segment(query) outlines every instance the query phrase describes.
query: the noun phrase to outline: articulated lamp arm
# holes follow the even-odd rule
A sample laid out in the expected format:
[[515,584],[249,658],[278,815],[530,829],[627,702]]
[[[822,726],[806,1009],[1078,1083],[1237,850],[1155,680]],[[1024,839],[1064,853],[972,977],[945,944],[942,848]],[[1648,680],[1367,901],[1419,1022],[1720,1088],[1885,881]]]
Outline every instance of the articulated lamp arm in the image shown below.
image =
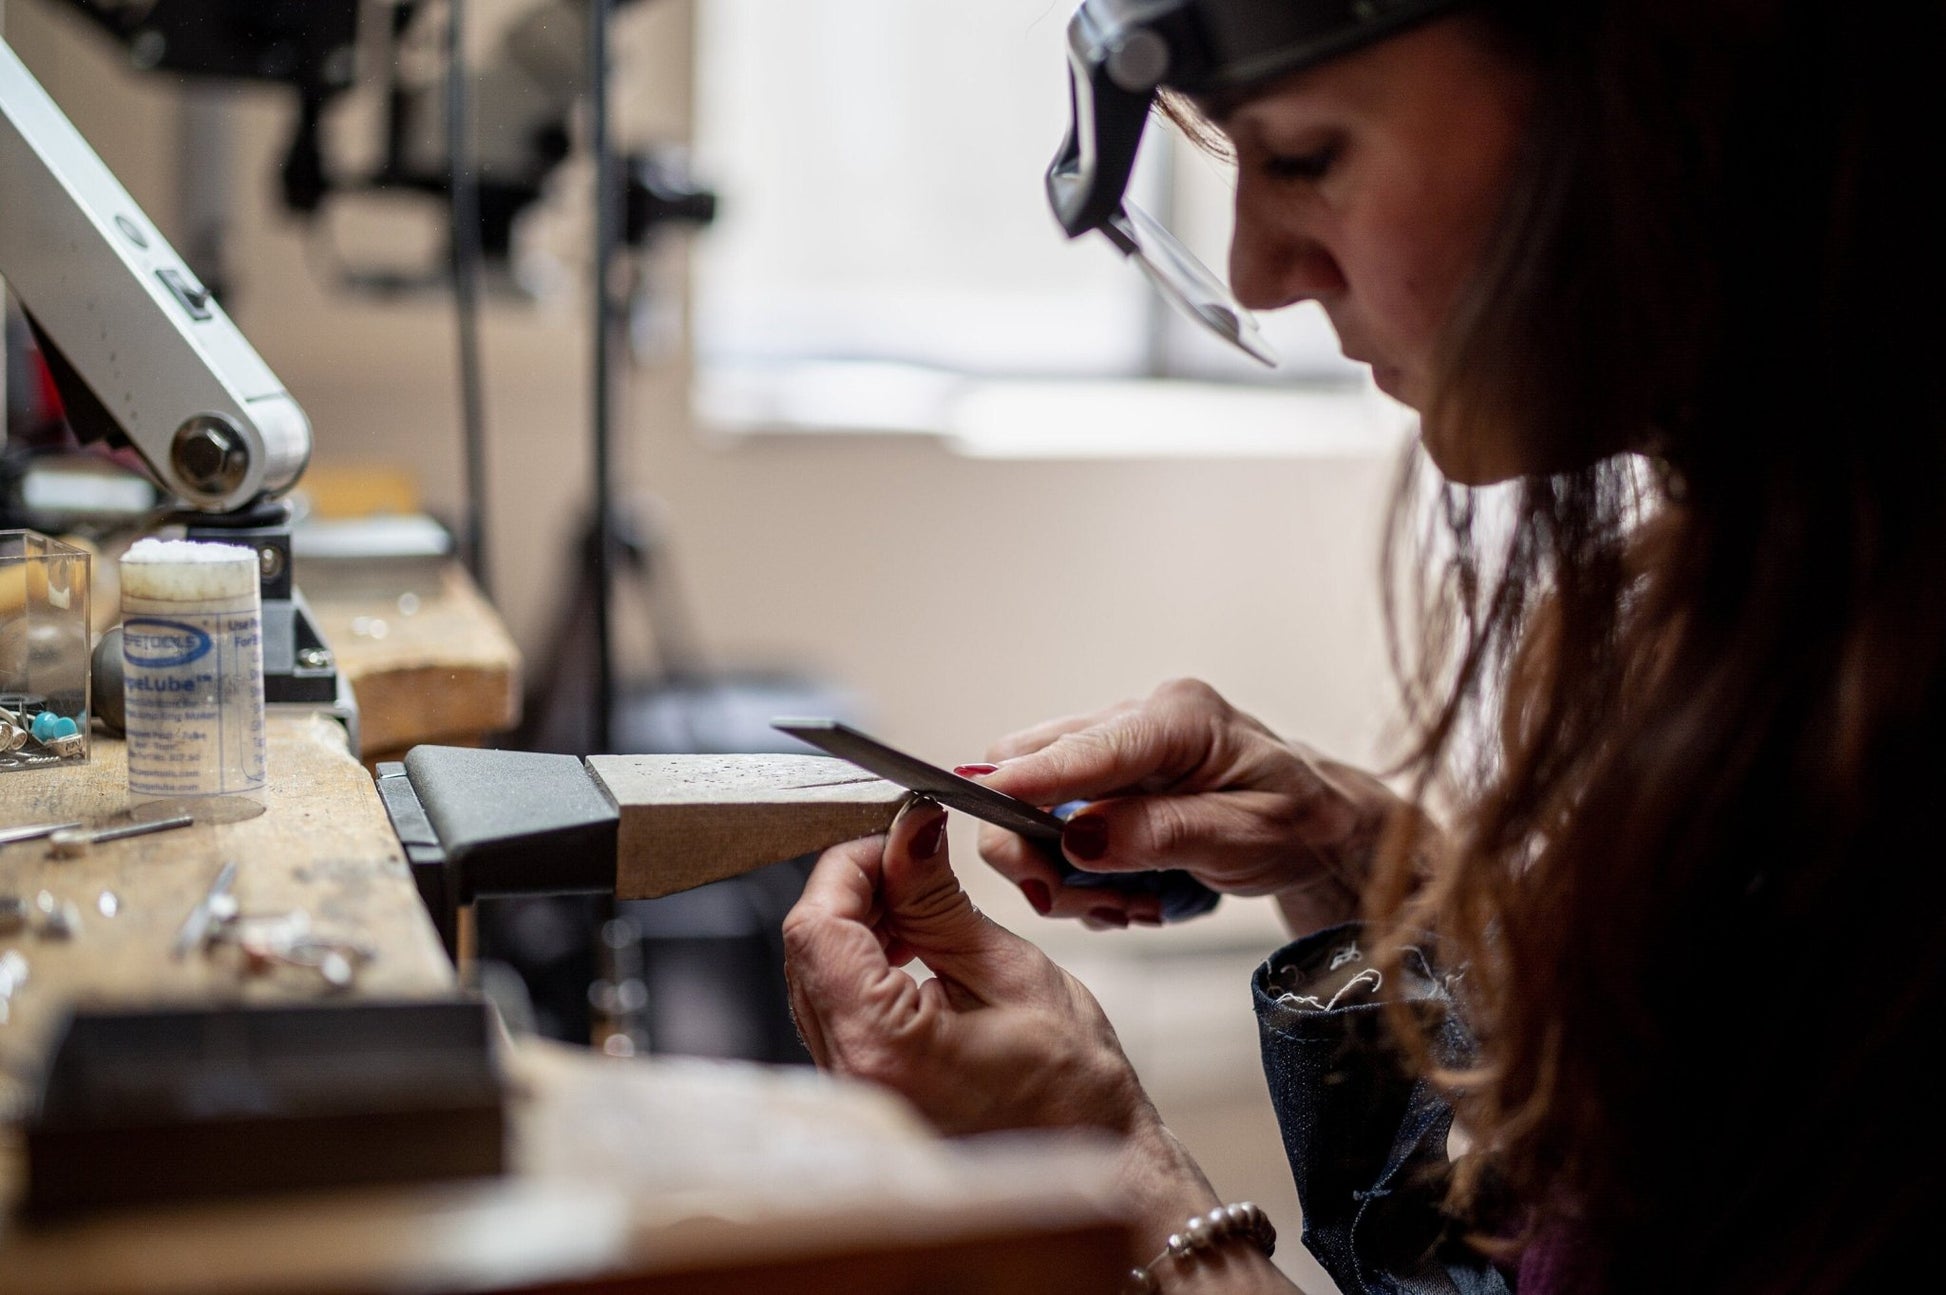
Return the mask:
[[103,435],[134,450],[146,472],[168,494],[201,513],[230,513],[280,495],[293,485],[309,460],[310,425],[296,402],[5,42],[0,39],[0,270],[39,333],[74,419],[85,435]]

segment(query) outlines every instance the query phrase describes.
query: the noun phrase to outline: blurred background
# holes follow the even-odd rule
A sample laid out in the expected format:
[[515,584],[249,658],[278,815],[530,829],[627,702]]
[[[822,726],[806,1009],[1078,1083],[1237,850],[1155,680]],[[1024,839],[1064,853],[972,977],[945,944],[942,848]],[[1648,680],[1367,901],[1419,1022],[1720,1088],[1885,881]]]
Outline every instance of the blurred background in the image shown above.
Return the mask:
[[[1302,307],[1267,321],[1285,365],[1265,372],[1192,334],[1099,239],[1067,244],[1046,209],[1039,178],[1065,127],[1064,6],[1021,0],[945,5],[885,0],[636,0],[614,10],[612,128],[642,214],[611,281],[622,319],[610,491],[647,552],[649,585],[624,570],[613,603],[616,667],[638,703],[615,745],[650,750],[688,720],[655,710],[658,680],[743,681],[702,740],[736,748],[751,716],[779,697],[837,708],[881,736],[942,765],[974,760],[1007,731],[1198,675],[1274,727],[1346,759],[1380,763],[1391,753],[1393,697],[1378,598],[1378,536],[1409,421],[1337,357],[1320,315]],[[313,81],[186,76],[126,33],[151,5],[4,0],[5,37],[206,282],[312,418],[317,452],[303,485],[321,509],[422,511],[464,532],[467,503],[454,297],[445,278],[451,212],[437,153],[445,5],[352,2],[356,36],[313,61]],[[591,614],[580,552],[590,513],[590,135],[573,79],[587,12],[576,0],[469,0],[464,33],[486,222],[478,353],[490,595],[526,654],[530,681],[549,685]],[[1236,901],[1181,929],[1096,934],[1046,922],[973,858],[971,826],[956,820],[952,839],[965,883],[988,913],[1045,946],[1098,992],[1162,1108],[1227,1198],[1253,1197],[1294,1225],[1296,1208],[1258,1066],[1246,979],[1283,935],[1267,904]],[[1229,188],[1222,163],[1154,130],[1136,186],[1215,265],[1222,266]],[[683,977],[650,975],[643,1047],[787,1060],[787,1047]],[[585,696],[532,688],[526,737],[571,750]],[[698,930],[676,913],[666,958]],[[1284,1262],[1326,1289],[1294,1244]],[[15,368],[15,410],[34,377]],[[788,905],[792,877],[763,902]],[[390,184],[333,183],[387,172]]]

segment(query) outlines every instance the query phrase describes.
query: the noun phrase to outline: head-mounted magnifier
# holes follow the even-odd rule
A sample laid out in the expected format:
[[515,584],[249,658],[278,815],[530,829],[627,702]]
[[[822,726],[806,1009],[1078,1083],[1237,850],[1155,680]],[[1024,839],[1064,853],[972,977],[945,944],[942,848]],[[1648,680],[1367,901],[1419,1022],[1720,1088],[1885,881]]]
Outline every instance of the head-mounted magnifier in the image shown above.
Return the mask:
[[1159,223],[1124,198],[1145,124],[1161,88],[1193,95],[1232,95],[1341,54],[1449,9],[1463,0],[1086,0],[1068,25],[1072,124],[1046,177],[1046,189],[1057,218],[1070,238],[1098,229],[1138,266],[1171,304],[1214,333],[1267,365],[1276,361],[1252,318],[1223,284]]

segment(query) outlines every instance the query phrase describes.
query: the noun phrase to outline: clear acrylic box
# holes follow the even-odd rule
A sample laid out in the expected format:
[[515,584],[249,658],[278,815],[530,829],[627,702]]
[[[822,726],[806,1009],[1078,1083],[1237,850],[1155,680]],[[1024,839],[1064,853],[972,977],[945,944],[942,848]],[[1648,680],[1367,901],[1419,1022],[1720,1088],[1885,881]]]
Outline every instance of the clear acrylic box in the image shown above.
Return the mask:
[[87,551],[27,530],[0,530],[0,772],[86,762],[89,757],[91,556]]

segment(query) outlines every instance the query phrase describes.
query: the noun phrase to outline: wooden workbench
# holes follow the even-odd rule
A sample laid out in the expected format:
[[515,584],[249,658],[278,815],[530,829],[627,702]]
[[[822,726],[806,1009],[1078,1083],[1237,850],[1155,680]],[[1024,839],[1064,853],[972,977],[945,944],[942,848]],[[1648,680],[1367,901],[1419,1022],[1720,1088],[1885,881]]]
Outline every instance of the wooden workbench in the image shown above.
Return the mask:
[[[378,952],[358,981],[362,994],[431,998],[455,992],[456,978],[421,902],[369,775],[347,750],[343,727],[318,715],[273,713],[268,722],[269,783],[262,816],[238,822],[204,824],[100,845],[78,860],[56,860],[45,840],[0,846],[0,893],[32,898],[43,890],[77,905],[81,928],[67,940],[44,939],[26,931],[0,940],[29,959],[32,979],[10,1001],[10,1021],[0,1029],[0,1115],[14,1114],[62,1010],[75,1003],[136,1004],[304,999],[319,993],[317,978],[295,970],[246,977],[229,958],[172,958],[169,949],[184,918],[226,860],[239,864],[234,892],[246,911],[308,910],[316,928],[357,934]],[[124,819],[130,810],[123,743],[97,734],[90,764],[0,775],[0,825],[76,820],[102,825]],[[114,917],[103,915],[103,894],[113,895]]]
[[347,571],[341,563],[315,563],[303,569],[302,584],[322,635],[331,646],[360,706],[360,755],[368,764],[397,758],[417,744],[475,745],[487,736],[512,729],[520,721],[522,656],[497,614],[462,567],[451,561],[419,566],[399,579],[377,578],[369,571]]
[[[1129,1259],[1105,1149],[1031,1142],[976,1149],[934,1139],[900,1103],[877,1091],[804,1072],[719,1063],[617,1058],[531,1041],[506,1046],[513,1172],[503,1178],[119,1212],[55,1226],[29,1227],[0,1212],[0,1289],[14,1295],[90,1292],[234,1292],[491,1290],[852,1293],[942,1291],[1002,1295],[1113,1290]],[[81,929],[66,942],[0,935],[31,960],[33,974],[0,1034],[9,1116],[0,1126],[0,1203],[16,1201],[21,1183],[16,1121],[59,1014],[67,1005],[293,999],[324,993],[317,978],[294,972],[249,977],[228,957],[171,958],[175,930],[224,859],[239,862],[235,892],[246,910],[306,907],[320,928],[355,931],[378,951],[352,992],[386,997],[445,996],[457,987],[369,780],[335,723],[315,716],[272,715],[267,812],[249,821],[204,825],[100,846],[81,860],[54,861],[43,842],[0,847],[0,893],[55,892],[81,907]],[[126,810],[121,744],[101,738],[89,766],[6,775],[0,786],[0,827],[66,816],[100,821]],[[104,890],[119,901],[113,918],[97,906]]]

